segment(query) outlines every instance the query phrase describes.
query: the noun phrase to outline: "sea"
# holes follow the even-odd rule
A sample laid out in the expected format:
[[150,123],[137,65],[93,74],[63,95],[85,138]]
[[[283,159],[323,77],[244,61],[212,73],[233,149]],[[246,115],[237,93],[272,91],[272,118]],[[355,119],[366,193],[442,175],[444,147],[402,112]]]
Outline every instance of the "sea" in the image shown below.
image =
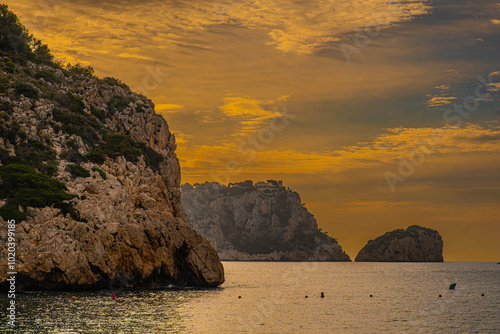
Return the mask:
[[[6,318],[7,296],[0,296],[1,318],[0,332],[37,333],[335,333],[500,333],[500,264],[492,262],[397,263],[265,262],[223,262],[227,281],[218,288],[208,289],[193,288],[126,291],[119,288],[92,292],[51,292],[33,291],[17,295],[17,313],[15,332],[8,326]],[[451,283],[457,283],[455,290],[448,289]]]

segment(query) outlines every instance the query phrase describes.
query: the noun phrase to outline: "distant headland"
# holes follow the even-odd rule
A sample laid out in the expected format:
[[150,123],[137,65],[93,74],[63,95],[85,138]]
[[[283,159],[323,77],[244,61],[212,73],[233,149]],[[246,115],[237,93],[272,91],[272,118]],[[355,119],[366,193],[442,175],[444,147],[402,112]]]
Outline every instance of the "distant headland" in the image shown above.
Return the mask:
[[182,202],[189,220],[198,232],[208,239],[215,248],[222,260],[300,261],[350,261],[349,257],[334,238],[321,231],[318,227],[317,221],[302,202],[299,194],[283,185],[282,181],[270,180],[263,182],[250,181],[222,185],[218,183],[188,184],[182,185]]

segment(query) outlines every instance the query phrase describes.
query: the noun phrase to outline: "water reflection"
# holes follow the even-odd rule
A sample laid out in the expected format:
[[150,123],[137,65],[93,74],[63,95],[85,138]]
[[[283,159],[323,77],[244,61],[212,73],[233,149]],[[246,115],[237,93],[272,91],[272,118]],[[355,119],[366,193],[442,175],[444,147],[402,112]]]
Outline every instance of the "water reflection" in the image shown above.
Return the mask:
[[[500,306],[499,266],[494,263],[454,262],[430,263],[276,263],[225,262],[226,280],[222,288],[206,290],[193,289],[119,292],[116,300],[111,300],[111,292],[37,292],[18,295],[18,332],[27,333],[258,333],[435,333],[461,332],[498,333],[500,322],[497,312]],[[7,299],[5,295],[0,297],[1,313],[0,332],[6,332],[5,313]],[[448,290],[449,284],[458,282],[456,290]]]
[[[193,321],[193,315],[186,312],[186,306],[198,299],[206,299],[207,295],[220,293],[220,289],[207,290],[189,289],[177,290],[170,289],[168,290],[142,291],[124,291],[116,293],[116,300],[112,300],[111,291],[91,292],[31,292],[17,295],[17,328],[19,332],[30,333],[61,333],[155,333],[188,332],[184,324]],[[7,300],[3,295],[1,299],[2,311],[7,307]],[[9,327],[2,323],[0,328],[2,332]],[[75,300],[71,300],[74,295]]]

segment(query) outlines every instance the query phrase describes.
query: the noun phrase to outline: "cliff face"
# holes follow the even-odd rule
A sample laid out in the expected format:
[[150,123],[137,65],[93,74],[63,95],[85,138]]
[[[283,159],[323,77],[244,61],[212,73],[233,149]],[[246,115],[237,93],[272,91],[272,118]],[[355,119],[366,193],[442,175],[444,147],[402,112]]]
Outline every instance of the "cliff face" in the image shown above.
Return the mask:
[[[198,234],[189,224],[180,201],[180,168],[175,152],[175,139],[163,118],[155,114],[152,102],[130,90],[126,85],[115,79],[94,77],[92,69],[79,66],[66,67],[53,63],[47,50],[27,49],[20,53],[18,47],[13,52],[0,34],[0,158],[0,239],[5,246],[7,238],[7,220],[16,219],[17,289],[102,289],[118,279],[121,286],[151,288],[169,285],[188,285],[215,286],[224,282],[224,272],[218,256],[207,240]],[[5,288],[8,269],[6,261],[0,261],[0,287]],[[7,259],[7,247],[0,247],[0,258]],[[2,7],[2,19],[11,14]],[[21,34],[17,40],[30,38]]]
[[438,231],[414,225],[405,229],[399,229],[395,230],[368,242],[366,246],[357,254],[356,261],[361,262],[443,262],[443,241]]
[[196,184],[193,188],[189,183],[182,186],[182,202],[189,218],[195,229],[209,240],[223,260],[259,260],[282,261],[350,261],[349,257],[342,249],[336,240],[321,232],[313,215],[309,213],[301,201],[299,194],[282,186],[280,182],[272,181],[260,182],[254,185],[252,180],[226,186],[215,183]]

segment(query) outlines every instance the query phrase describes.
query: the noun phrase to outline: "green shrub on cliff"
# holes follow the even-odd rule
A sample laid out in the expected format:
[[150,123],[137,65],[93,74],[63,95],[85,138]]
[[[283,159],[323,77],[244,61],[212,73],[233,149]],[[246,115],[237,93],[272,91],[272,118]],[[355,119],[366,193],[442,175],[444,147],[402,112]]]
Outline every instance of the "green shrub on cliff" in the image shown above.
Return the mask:
[[106,115],[105,112],[97,108],[95,105],[91,104],[90,106],[91,114],[101,121],[103,121],[106,119]]
[[85,178],[90,177],[90,172],[86,169],[84,167],[77,165],[71,164],[67,166],[66,170],[70,172],[74,178],[79,177]]
[[17,122],[9,122],[9,124],[5,126],[5,130],[2,135],[2,139],[3,138],[8,141],[12,144],[16,144],[17,140],[25,140],[27,136],[25,132],[22,130]]
[[66,67],[68,74],[78,76],[88,77],[90,78],[94,77],[94,69],[90,66],[83,66],[80,64],[73,65],[69,63]]
[[15,64],[11,61],[7,61],[3,67],[2,70],[8,73],[13,74],[15,73]]
[[145,144],[146,143],[138,143],[138,147],[140,148],[144,155],[146,164],[154,169],[154,170],[159,171],[159,167],[160,163],[164,161],[164,156]]
[[22,81],[17,81],[14,87],[16,95],[22,95],[28,98],[38,98],[39,94],[37,89],[30,84]]
[[118,86],[122,88],[127,91],[130,90],[129,86],[124,83],[120,80],[115,78],[110,77],[106,77],[102,79],[105,83],[106,83],[113,86]]
[[108,102],[108,108],[111,113],[122,112],[128,107],[131,102],[135,101],[135,99],[131,97],[115,96]]
[[26,141],[18,144],[15,148],[15,155],[9,155],[7,151],[5,151],[6,153],[0,155],[0,160],[3,165],[14,164],[18,164],[27,165],[40,170],[47,170],[46,164],[54,164],[56,159],[56,152],[48,146],[39,141]]
[[103,163],[105,159],[105,156],[112,158],[115,158],[119,156],[123,156],[129,161],[134,162],[138,162],[138,157],[143,154],[141,150],[136,147],[136,143],[133,139],[128,136],[121,134],[110,134],[104,135],[104,141],[97,147],[92,150],[85,156],[87,159],[96,163]]
[[48,70],[40,70],[35,74],[35,78],[40,79],[44,78],[43,79],[47,82],[54,83],[61,83],[61,79],[53,72]]
[[[4,75],[0,76],[0,93],[6,93],[10,87],[13,80],[13,76],[9,74],[10,75]],[[3,106],[0,106],[1,111],[6,109],[1,107]],[[3,105],[6,102],[2,102]]]
[[69,92],[66,94],[69,101],[69,110],[75,113],[84,113],[85,104],[84,104],[83,100],[79,97],[70,92]]
[[144,156],[145,163],[156,171],[159,171],[159,164],[164,161],[164,156],[145,144],[134,141],[131,137],[121,134],[103,134],[103,142],[96,146],[84,157],[90,161],[101,164],[105,162],[105,157],[114,158],[121,156],[125,157],[128,161],[137,162],[140,156]]
[[16,148],[16,156],[12,158],[16,163],[20,163],[30,165],[36,168],[40,167],[46,162],[52,162],[56,160],[56,152],[48,146],[43,143],[39,141],[29,141],[19,144]]
[[6,203],[0,210],[0,215],[5,219],[14,219],[21,220],[25,218],[25,213],[18,210],[20,207],[24,209],[30,207],[38,208],[55,205],[53,206],[61,209],[64,214],[69,213],[72,215],[78,216],[72,205],[64,202],[70,200],[76,197],[76,195],[68,194],[65,184],[44,174],[37,172],[33,167],[19,164],[10,164],[5,166],[0,167],[0,176],[2,183],[2,187],[0,187],[0,198],[5,199]]
[[74,134],[81,137],[86,143],[94,145],[100,142],[100,137],[97,132],[101,126],[98,119],[80,110],[81,106],[78,99],[75,97],[72,105],[70,101],[64,100],[65,106],[71,108],[73,111],[61,108],[55,108],[52,112],[55,121],[59,122],[63,125],[62,130],[70,135]]
[[107,178],[107,176],[105,172],[101,169],[97,167],[93,167],[92,170],[98,172],[103,180],[106,180]]
[[49,48],[34,38],[20,22],[15,14],[9,10],[7,5],[3,4],[0,7],[0,52],[4,55],[9,55],[13,61],[24,64],[28,60],[32,61],[39,64],[49,64],[53,65],[52,61],[53,57],[50,53]]

